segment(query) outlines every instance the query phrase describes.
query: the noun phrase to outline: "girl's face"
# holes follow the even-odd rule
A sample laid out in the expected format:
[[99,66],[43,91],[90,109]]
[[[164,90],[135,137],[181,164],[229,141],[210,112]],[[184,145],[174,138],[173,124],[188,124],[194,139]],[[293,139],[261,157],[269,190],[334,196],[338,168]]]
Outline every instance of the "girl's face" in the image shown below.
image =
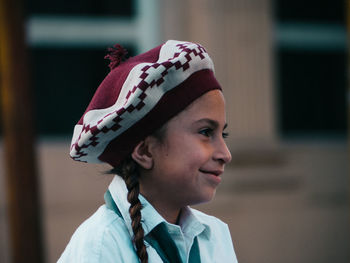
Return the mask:
[[224,140],[225,135],[224,130],[226,126],[225,108],[225,104],[222,92],[216,89],[205,94],[196,100],[183,111],[169,121],[166,125],[166,131],[164,136],[161,140],[149,137],[149,152],[153,160],[153,167],[140,176],[141,193],[152,203],[157,202],[162,202],[170,207],[182,207],[209,201],[213,198],[217,187],[220,183],[225,164],[231,160],[231,156]]

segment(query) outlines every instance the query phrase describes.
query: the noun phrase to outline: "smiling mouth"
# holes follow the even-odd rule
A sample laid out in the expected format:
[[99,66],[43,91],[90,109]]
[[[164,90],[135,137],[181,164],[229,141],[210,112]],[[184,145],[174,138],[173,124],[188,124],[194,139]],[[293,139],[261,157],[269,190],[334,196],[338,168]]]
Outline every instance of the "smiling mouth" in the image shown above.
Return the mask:
[[218,170],[214,170],[210,171],[199,169],[200,172],[207,174],[212,174],[216,176],[220,176],[223,172],[224,171]]

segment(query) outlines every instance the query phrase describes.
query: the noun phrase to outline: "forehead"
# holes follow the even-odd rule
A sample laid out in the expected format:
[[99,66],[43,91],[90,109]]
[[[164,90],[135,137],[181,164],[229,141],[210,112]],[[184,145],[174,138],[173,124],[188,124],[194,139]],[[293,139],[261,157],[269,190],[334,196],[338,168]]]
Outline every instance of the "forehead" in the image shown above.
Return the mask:
[[185,123],[189,123],[197,121],[201,119],[210,119],[224,125],[226,123],[225,108],[225,104],[223,95],[221,91],[217,90],[213,90],[206,93],[194,101],[186,108],[175,117],[169,121],[168,125],[174,124]]

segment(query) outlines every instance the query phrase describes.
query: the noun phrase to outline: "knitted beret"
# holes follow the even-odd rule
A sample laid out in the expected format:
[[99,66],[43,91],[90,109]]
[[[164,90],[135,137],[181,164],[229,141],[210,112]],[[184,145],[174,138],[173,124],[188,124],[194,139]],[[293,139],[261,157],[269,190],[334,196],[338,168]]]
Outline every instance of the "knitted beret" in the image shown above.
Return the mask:
[[214,69],[212,61],[204,48],[200,44],[170,40],[165,43],[140,55],[130,58],[122,63],[121,59],[124,55],[122,47],[118,46],[114,53],[108,56],[111,60],[111,71],[99,86],[84,114],[75,126],[70,151],[70,155],[74,160],[92,163],[106,162],[113,166],[117,166],[125,157],[129,155],[137,144],[146,137],[154,132],[197,98],[209,91],[215,89],[222,89],[214,76]]

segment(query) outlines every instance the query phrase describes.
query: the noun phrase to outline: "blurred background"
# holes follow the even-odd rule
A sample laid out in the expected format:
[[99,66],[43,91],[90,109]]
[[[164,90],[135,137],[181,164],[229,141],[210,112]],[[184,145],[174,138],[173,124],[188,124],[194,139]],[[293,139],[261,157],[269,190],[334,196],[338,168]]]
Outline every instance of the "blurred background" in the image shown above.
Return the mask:
[[[103,195],[112,177],[103,173],[108,170],[108,166],[77,163],[71,160],[68,153],[73,128],[87,106],[94,92],[109,70],[107,61],[103,59],[107,48],[118,42],[128,49],[131,56],[147,50],[169,39],[194,41],[204,45],[214,61],[217,77],[225,92],[230,137],[226,140],[234,158],[226,169],[223,182],[213,202],[196,207],[220,218],[229,224],[238,260],[242,263],[334,262],[343,263],[350,261],[349,180],[349,161],[347,139],[348,67],[346,21],[347,2],[338,0],[309,1],[265,0],[142,0],[58,1],[30,0],[23,5],[26,50],[28,55],[29,85],[33,101],[36,163],[39,186],[45,262],[56,262],[77,226],[97,209],[103,202]],[[7,196],[4,151],[4,138],[1,132],[0,143],[0,262],[11,263]]]

